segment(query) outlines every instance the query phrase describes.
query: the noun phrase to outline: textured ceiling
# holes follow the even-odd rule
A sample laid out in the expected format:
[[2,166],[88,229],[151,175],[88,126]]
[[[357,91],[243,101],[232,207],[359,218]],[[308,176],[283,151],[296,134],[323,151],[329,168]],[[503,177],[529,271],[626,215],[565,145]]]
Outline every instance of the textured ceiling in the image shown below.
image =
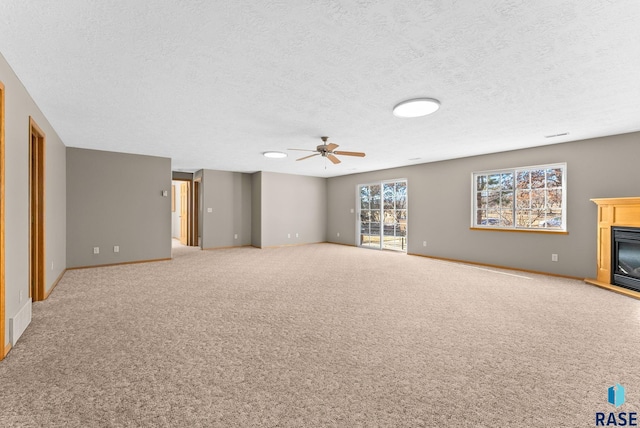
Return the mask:
[[[130,0],[1,0],[0,5],[0,50],[67,146],[171,157],[174,170],[215,169],[248,172],[261,170],[326,177],[636,131],[640,130],[640,2],[636,0],[467,0],[342,1],[332,0],[286,1]],[[319,157],[296,162],[305,152],[286,151],[290,148],[315,148],[324,134],[346,151],[366,151],[366,158],[344,158],[337,166]],[[422,96],[440,99],[442,108],[431,116],[414,119],[394,118],[390,109],[401,100]],[[272,150],[288,152],[288,159],[266,159],[260,153]],[[548,138],[544,136],[567,132],[567,136]]]

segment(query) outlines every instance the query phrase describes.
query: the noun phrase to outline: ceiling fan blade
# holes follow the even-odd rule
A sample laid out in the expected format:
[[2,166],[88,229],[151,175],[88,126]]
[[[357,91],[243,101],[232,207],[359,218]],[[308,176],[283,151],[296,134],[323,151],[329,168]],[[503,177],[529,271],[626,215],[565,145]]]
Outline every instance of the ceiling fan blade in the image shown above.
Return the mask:
[[340,151],[339,151],[334,151],[334,154],[339,155],[354,156],[361,157],[365,157],[365,153],[361,152]]
[[329,153],[326,156],[332,163],[337,164],[341,163],[341,161],[333,155]]
[[336,148],[340,146],[334,143],[329,143],[331,144],[326,145],[328,151],[332,151]]
[[320,153],[316,153],[308,156],[306,156],[295,160],[298,161],[310,158],[311,157],[318,156],[319,154]]
[[306,151],[315,152],[318,150],[301,149],[294,148],[290,148],[286,150],[302,151]]

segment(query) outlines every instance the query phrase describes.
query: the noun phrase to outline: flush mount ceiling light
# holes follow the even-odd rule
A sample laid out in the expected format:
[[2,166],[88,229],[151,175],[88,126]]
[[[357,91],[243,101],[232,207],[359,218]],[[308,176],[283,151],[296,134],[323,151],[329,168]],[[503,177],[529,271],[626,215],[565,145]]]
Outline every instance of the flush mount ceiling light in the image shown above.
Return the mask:
[[287,157],[287,154],[282,152],[270,151],[266,151],[268,152],[264,152],[263,155],[264,156],[268,158],[283,158]]
[[411,118],[425,116],[433,113],[439,109],[440,103],[438,100],[429,98],[417,98],[404,101],[396,105],[393,110],[393,114],[397,117],[406,118]]

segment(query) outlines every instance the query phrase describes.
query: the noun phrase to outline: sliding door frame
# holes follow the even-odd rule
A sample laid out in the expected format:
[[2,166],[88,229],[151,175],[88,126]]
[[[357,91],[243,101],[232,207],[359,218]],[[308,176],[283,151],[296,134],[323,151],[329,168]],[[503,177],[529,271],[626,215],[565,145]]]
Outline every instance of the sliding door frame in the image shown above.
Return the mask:
[[[397,178],[399,179],[383,180],[358,184],[356,186],[356,202],[357,210],[355,218],[356,222],[356,246],[366,248],[407,252],[408,202],[408,179],[404,178]],[[405,235],[401,237],[402,242],[401,249],[386,247],[384,242],[385,232],[385,209],[385,197],[384,193],[385,185],[394,184],[404,182],[407,194],[405,201],[405,207],[399,210],[404,211],[404,222],[395,221],[393,224],[395,238],[396,229],[402,229]],[[380,191],[379,200],[379,208],[374,209],[379,212],[379,229],[378,231],[379,241],[378,246],[364,245],[362,230],[362,204],[361,187],[379,186]],[[398,210],[396,206],[396,194],[394,189],[394,215]]]

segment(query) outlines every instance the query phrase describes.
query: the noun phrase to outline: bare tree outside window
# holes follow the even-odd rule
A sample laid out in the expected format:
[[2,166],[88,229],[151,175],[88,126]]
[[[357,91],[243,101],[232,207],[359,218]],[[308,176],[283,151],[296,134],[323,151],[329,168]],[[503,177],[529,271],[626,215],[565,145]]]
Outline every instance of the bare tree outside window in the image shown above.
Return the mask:
[[566,194],[565,185],[566,164],[551,165],[519,168],[501,171],[479,172],[473,174],[473,182],[474,196],[473,200],[474,220],[473,227],[560,230],[566,230],[565,219],[567,214],[563,211]]

